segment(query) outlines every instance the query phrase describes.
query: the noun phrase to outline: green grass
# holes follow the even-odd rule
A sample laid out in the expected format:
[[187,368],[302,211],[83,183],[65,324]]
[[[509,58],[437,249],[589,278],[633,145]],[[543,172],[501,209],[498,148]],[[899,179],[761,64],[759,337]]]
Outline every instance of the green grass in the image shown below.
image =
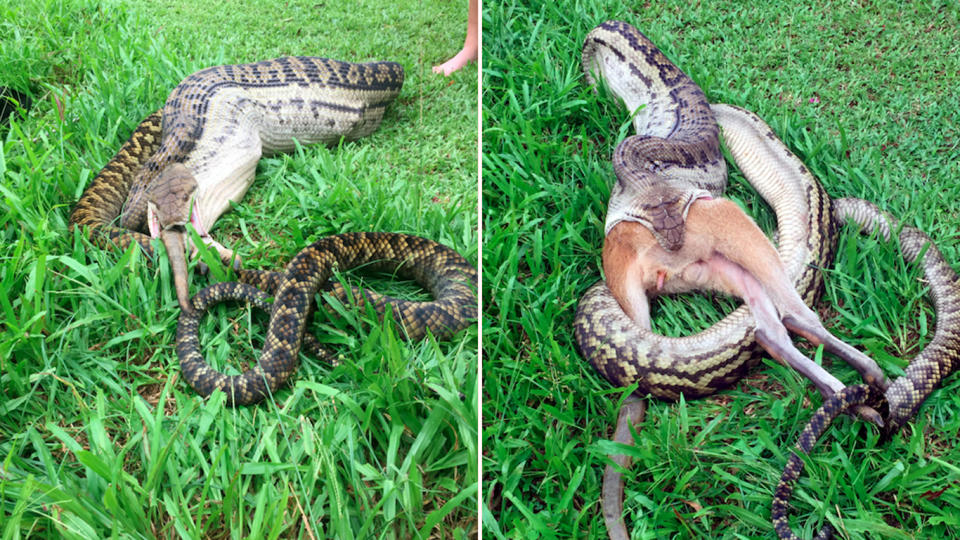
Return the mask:
[[[623,389],[612,388],[577,354],[571,326],[578,297],[599,278],[603,220],[613,176],[609,155],[629,130],[626,111],[583,87],[579,50],[586,32],[604,20],[618,18],[636,25],[702,86],[711,101],[736,104],[757,112],[812,169],[832,196],[864,196],[932,235],[949,261],[960,261],[960,100],[955,91],[960,81],[958,10],[951,2],[823,2],[705,3],[692,8],[689,2],[554,2],[509,0],[488,5],[483,20],[483,343],[483,527],[491,538],[600,538],[606,535],[599,504],[602,467]],[[705,400],[676,403],[652,402],[632,453],[636,463],[626,478],[626,518],[635,538],[771,538],[770,501],[790,449],[820,398],[797,374],[768,360],[737,386]],[[835,525],[841,538],[947,538],[960,526],[959,377],[951,377],[934,393],[905,432],[881,443],[874,429],[844,417],[815,450],[793,500],[792,527],[807,538],[826,521]],[[838,260],[826,273],[827,287],[818,309],[829,329],[872,356],[894,378],[929,339],[935,322],[917,267],[901,263],[897,247],[846,231],[842,234]],[[705,327],[737,304],[711,295],[688,295],[656,302],[655,326],[664,333],[683,334]],[[770,230],[770,212],[737,175],[728,191]],[[856,373],[827,356],[823,364],[845,382],[857,381]]]
[[[262,160],[254,186],[239,206],[220,219],[212,235],[241,254],[247,267],[277,269],[313,239],[338,232],[376,230],[415,233],[454,247],[471,261],[478,261],[476,71],[465,70],[446,80],[429,70],[461,48],[467,10],[442,2],[258,2],[207,4],[29,0],[0,7],[0,83],[29,91],[35,102],[27,117],[0,128],[0,235],[0,314],[0,537],[47,537],[464,538],[476,529],[478,462],[477,328],[463,331],[451,342],[403,342],[398,328],[346,307],[340,317],[320,317],[311,330],[338,352],[342,363],[335,368],[305,354],[292,384],[258,407],[225,408],[221,398],[201,399],[181,379],[173,342],[178,309],[165,266],[151,264],[139,251],[103,252],[66,230],[70,209],[98,170],[109,160],[141,119],[161,106],[170,90],[187,74],[210,65],[261,60],[285,54],[321,55],[347,60],[396,60],[407,69],[404,89],[373,136],[333,148],[311,147]],[[219,365],[237,367],[256,358],[266,325],[266,315],[230,305],[216,308],[200,327],[205,354]],[[418,294],[411,285],[374,277],[374,287],[387,293]],[[193,291],[217,279],[194,274]]]

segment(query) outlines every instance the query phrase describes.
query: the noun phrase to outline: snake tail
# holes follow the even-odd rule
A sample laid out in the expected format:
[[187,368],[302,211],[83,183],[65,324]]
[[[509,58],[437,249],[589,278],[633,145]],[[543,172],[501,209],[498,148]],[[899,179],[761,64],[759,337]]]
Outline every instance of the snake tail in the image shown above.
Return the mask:
[[[796,452],[791,454],[774,494],[771,512],[771,518],[775,531],[781,540],[799,540],[790,528],[788,519],[789,503],[796,482],[803,470],[805,464],[799,454],[808,454],[818,440],[837,416],[853,406],[865,404],[871,398],[872,392],[868,385],[861,384],[846,387],[825,400],[802,431],[796,446]],[[814,540],[826,540],[833,537],[833,529],[828,523],[814,536]]]
[[232,283],[219,283],[201,290],[193,299],[195,313],[181,312],[177,332],[177,350],[185,380],[200,394],[206,396],[218,389],[225,391],[229,405],[241,405],[256,403],[274,392],[292,376],[296,369],[298,354],[304,339],[307,320],[315,294],[331,277],[335,269],[346,270],[358,267],[395,268],[400,275],[413,277],[434,296],[433,302],[416,302],[399,300],[369,292],[359,293],[381,313],[392,307],[395,321],[406,331],[406,337],[414,339],[430,333],[436,336],[448,336],[468,326],[477,318],[477,270],[454,250],[427,239],[402,234],[369,232],[365,233],[348,233],[320,239],[298,253],[288,264],[284,273],[275,275],[257,271],[239,271],[241,281],[267,283],[276,288],[269,327],[257,366],[238,375],[228,375],[212,369],[200,353],[198,330],[200,317],[210,306],[228,299],[247,300],[247,289]]
[[889,410],[886,426],[888,435],[896,432],[910,420],[924,401],[941,383],[943,379],[957,369],[960,359],[960,278],[945,260],[937,247],[925,233],[911,226],[902,226],[894,219],[869,202],[859,199],[845,198],[835,200],[835,213],[838,219],[849,219],[861,227],[864,232],[877,230],[882,237],[889,240],[893,231],[900,227],[899,242],[904,259],[909,262],[915,261],[921,254],[925,280],[930,288],[936,314],[936,328],[932,340],[908,365],[903,376],[895,380],[885,392]]

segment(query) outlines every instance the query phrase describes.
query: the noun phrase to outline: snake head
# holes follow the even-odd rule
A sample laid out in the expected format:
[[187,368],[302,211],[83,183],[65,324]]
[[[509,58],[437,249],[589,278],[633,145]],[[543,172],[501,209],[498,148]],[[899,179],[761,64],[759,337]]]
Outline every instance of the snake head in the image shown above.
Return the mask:
[[151,234],[154,238],[159,237],[159,231],[179,227],[184,228],[190,220],[193,202],[198,189],[197,181],[187,167],[180,163],[175,163],[166,167],[162,172],[150,185],[147,190],[148,222]]
[[656,199],[650,202],[642,203],[640,213],[634,217],[649,228],[660,245],[667,251],[677,251],[683,246],[685,234],[685,214],[687,198],[672,194],[668,200]]
[[147,218],[152,238],[161,238],[167,251],[179,304],[183,310],[192,314],[194,311],[190,297],[186,255],[187,242],[186,225],[190,220],[198,185],[192,173],[182,164],[177,163],[167,166],[158,178],[149,186],[147,194]]
[[696,184],[697,178],[705,173],[696,167],[684,165],[683,153],[672,155],[668,141],[657,137],[641,136],[630,136],[623,141],[615,149],[613,159],[614,170],[617,180],[609,201],[606,228],[607,235],[619,221],[631,221],[643,224],[653,235],[664,250],[674,252],[683,247],[685,235],[686,217],[690,206],[696,199],[712,197],[710,193]]
[[684,246],[687,213],[691,203],[700,198],[708,198],[695,190],[680,189],[664,186],[650,186],[638,192],[627,194],[615,190],[612,195],[608,211],[607,224],[608,230],[619,221],[632,221],[644,225],[652,234],[663,249],[672,252],[680,250]]

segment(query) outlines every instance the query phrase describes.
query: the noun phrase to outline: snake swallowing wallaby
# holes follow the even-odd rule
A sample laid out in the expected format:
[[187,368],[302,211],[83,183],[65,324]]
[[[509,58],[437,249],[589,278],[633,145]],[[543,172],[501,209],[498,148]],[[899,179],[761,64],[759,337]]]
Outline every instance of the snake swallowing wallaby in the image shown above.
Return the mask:
[[[960,346],[960,293],[957,276],[924,234],[903,226],[900,241],[906,258],[912,260],[929,244],[921,262],[933,293],[937,315],[936,335],[900,378],[890,384],[873,361],[829,334],[809,308],[823,285],[819,270],[832,262],[839,225],[847,218],[870,230],[877,228],[888,237],[897,224],[871,204],[858,199],[831,200],[809,171],[756,115],[737,107],[709,104],[700,88],[661,53],[653,43],[629,24],[610,20],[591,31],[583,43],[582,64],[588,85],[600,78],[632,115],[637,134],[622,141],[612,156],[617,181],[612,190],[607,214],[604,265],[607,280],[593,285],[580,300],[575,319],[575,336],[582,355],[615,386],[638,385],[637,395],[651,394],[664,399],[705,396],[737,381],[757,361],[756,342],[770,354],[810,378],[827,399],[835,395],[829,409],[818,412],[810,423],[825,426],[837,411],[856,404],[859,414],[881,426],[884,422],[867,401],[870,392],[846,391],[844,384],[794,349],[786,330],[793,331],[843,358],[860,372],[875,395],[885,396],[889,412],[884,427],[894,431],[903,425],[940,381],[957,367],[953,361]],[[651,332],[648,296],[709,287],[743,297],[745,304],[705,331],[688,337],[668,338]],[[719,150],[718,132],[746,178],[773,208],[778,221],[778,244],[776,248],[737,206],[719,198],[726,183],[726,165]],[[622,479],[615,473],[604,480],[604,512],[611,538],[626,538],[621,505]],[[643,416],[639,413],[625,403],[620,422]],[[785,517],[775,523],[778,534],[789,532]],[[799,449],[807,452],[817,437],[808,435]],[[779,489],[774,507],[783,509],[782,493]]]
[[[232,252],[211,239],[208,232],[218,217],[243,196],[253,181],[256,165],[262,154],[292,150],[296,143],[329,143],[366,136],[378,128],[387,105],[399,94],[404,78],[402,66],[393,62],[352,63],[316,57],[284,57],[258,63],[209,67],[187,77],[172,91],[163,108],[145,119],[82,195],[70,217],[71,227],[83,227],[97,245],[125,249],[136,242],[152,257],[151,237],[162,239],[168,254],[181,311],[176,345],[185,379],[203,396],[221,388],[232,405],[258,402],[279,388],[294,372],[313,298],[335,269],[346,270],[360,265],[391,270],[416,280],[436,296],[433,302],[413,302],[382,296],[367,290],[335,288],[343,301],[371,306],[381,315],[389,310],[407,338],[448,336],[471,324],[477,317],[476,269],[452,249],[420,237],[382,232],[349,233],[318,240],[293,257],[283,273],[236,269],[241,283],[219,283],[206,288],[191,299],[187,286],[186,225],[191,223],[205,243],[216,248],[224,261],[232,258]],[[271,320],[258,366],[238,375],[226,375],[210,368],[201,356],[196,332],[200,315],[211,305],[227,299],[245,300],[271,310]],[[276,297],[271,305],[265,298],[268,293]]]

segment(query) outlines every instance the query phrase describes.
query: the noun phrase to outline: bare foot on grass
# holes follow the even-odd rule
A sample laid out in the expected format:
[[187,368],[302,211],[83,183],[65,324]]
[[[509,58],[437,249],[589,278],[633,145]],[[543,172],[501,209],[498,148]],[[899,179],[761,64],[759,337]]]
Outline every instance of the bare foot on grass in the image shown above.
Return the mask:
[[454,56],[445,62],[432,68],[434,73],[441,74],[448,76],[473,61],[477,60],[478,54],[478,0],[469,0],[468,13],[468,23],[467,32],[463,48]]

